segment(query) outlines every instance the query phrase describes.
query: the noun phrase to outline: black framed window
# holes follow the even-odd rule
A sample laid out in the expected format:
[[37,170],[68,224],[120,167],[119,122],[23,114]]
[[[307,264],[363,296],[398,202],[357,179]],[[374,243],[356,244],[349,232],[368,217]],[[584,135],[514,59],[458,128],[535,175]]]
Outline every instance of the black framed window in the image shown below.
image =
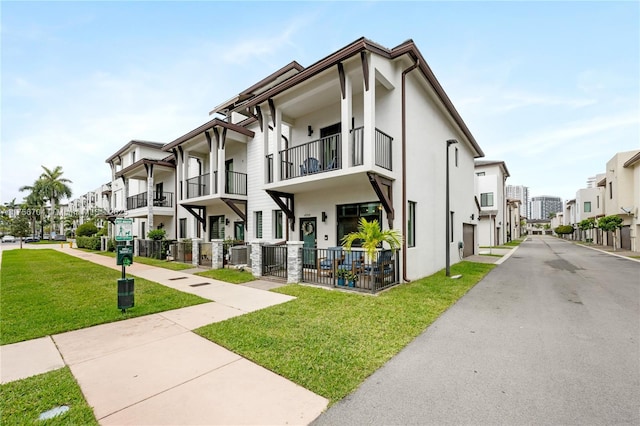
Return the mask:
[[209,216],[209,236],[210,240],[219,239],[225,239],[225,215],[217,215],[215,216]]
[[256,211],[255,213],[254,211],[255,229],[255,238],[262,238],[263,235],[262,230],[262,211]]
[[410,201],[408,203],[408,212],[407,235],[407,243],[408,247],[415,247],[416,223],[415,224],[416,216],[416,202]]
[[186,218],[182,218],[180,219],[179,220],[179,238],[186,238],[187,234],[187,220]]
[[278,239],[283,238],[283,212],[280,210],[274,210],[273,213],[273,222],[274,238]]
[[[352,232],[357,231],[358,225],[360,218],[364,218],[369,221],[376,220],[382,225],[382,205],[378,202],[370,202],[368,203],[364,203],[340,205],[337,206],[337,243],[340,244],[344,236]],[[352,245],[355,247],[359,247],[362,245],[357,241]]]

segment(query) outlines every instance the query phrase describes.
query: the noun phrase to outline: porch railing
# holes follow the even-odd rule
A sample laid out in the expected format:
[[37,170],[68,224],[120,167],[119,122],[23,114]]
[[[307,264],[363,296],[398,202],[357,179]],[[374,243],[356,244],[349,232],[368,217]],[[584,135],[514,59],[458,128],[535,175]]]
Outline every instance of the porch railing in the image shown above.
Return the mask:
[[287,278],[287,245],[269,245],[262,247],[262,274],[265,276],[275,276],[281,278]]
[[226,171],[225,193],[230,194],[243,195],[247,195],[247,174],[231,171]]
[[[375,154],[375,164],[380,167],[392,171],[392,144],[393,138],[385,133],[376,128],[375,131],[375,142],[374,146]],[[364,163],[363,153],[364,147],[364,128],[363,126],[352,129],[352,144],[351,148],[352,164],[354,166],[358,166]]]
[[310,175],[339,169],[342,167],[341,148],[341,136],[337,134],[299,145],[278,152],[279,153],[281,167],[280,174],[281,181],[307,175]]
[[[173,207],[173,192],[153,192],[153,207]],[[127,198],[127,210],[131,210],[148,206],[148,197],[147,199],[148,192],[144,192]]]
[[[193,198],[208,195],[210,195],[209,180],[209,173],[201,175],[186,180],[187,186],[187,198]],[[214,171],[214,188],[216,185],[216,176]]]

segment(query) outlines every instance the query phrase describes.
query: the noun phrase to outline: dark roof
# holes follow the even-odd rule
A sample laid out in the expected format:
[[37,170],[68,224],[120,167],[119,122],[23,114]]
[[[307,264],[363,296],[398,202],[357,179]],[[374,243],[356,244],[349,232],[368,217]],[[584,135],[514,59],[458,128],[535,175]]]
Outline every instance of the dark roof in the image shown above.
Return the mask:
[[[255,134],[254,132],[247,129],[241,125],[229,123],[216,118],[215,118],[202,125],[182,136],[162,147],[163,150],[168,151],[180,144],[206,131],[215,127],[223,127],[252,138]],[[249,119],[242,122],[250,123]]]
[[121,170],[116,173],[114,177],[119,177],[125,175],[131,171],[134,170],[143,165],[150,164],[172,168],[175,168],[175,159],[173,154],[160,160],[156,159],[149,159],[145,158],[141,159]]
[[434,90],[438,97],[461,130],[470,142],[478,157],[483,157],[484,153],[471,133],[413,41],[408,40],[392,49],[388,49],[368,39],[362,37],[348,45],[311,65],[302,69],[270,88],[252,96],[249,90],[264,87],[264,82],[273,80],[273,76],[280,76],[285,67],[245,91],[227,103],[216,108],[211,112],[226,111],[235,111],[244,113],[249,108],[254,107],[312,77],[363,51],[368,51],[390,59],[395,59],[407,54],[412,60],[418,64],[418,68]]
[[123,147],[115,153],[109,157],[107,159],[105,162],[108,163],[112,161],[115,158],[119,156],[133,145],[137,145],[146,147],[155,148],[161,149],[164,145],[163,143],[155,142],[140,140],[132,140]]

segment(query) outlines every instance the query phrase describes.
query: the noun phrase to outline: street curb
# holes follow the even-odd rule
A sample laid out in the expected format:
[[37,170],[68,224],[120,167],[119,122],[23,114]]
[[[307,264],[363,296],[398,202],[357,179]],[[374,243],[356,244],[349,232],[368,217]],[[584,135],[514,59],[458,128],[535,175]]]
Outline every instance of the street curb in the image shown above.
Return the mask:
[[519,245],[515,247],[509,252],[509,253],[502,257],[496,262],[495,261],[495,265],[499,265],[501,264],[509,258],[519,247]]
[[577,246],[578,246],[597,251],[603,253],[615,256],[621,258],[630,260],[636,262],[640,263],[640,259],[637,259],[626,256],[620,255],[612,252],[599,249],[592,247],[587,246],[580,244],[573,244]]

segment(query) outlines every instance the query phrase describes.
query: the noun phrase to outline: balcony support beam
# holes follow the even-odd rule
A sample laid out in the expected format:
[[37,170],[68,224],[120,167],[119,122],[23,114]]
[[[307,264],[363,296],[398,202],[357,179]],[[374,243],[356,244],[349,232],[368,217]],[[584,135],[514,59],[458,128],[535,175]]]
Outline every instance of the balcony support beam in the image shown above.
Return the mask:
[[[227,198],[221,198],[221,200],[243,220],[244,224],[245,230],[247,229],[247,200],[242,200]],[[244,211],[238,207],[239,205],[244,207]]]
[[289,222],[291,231],[294,231],[295,227],[294,195],[293,194],[270,190],[265,190],[268,194],[286,215]]
[[393,202],[392,181],[374,173],[367,173],[370,182],[387,215],[389,229],[393,228],[394,211]]
[[196,218],[197,222],[201,224],[203,230],[206,234],[206,206],[200,206],[182,205],[188,212]]

